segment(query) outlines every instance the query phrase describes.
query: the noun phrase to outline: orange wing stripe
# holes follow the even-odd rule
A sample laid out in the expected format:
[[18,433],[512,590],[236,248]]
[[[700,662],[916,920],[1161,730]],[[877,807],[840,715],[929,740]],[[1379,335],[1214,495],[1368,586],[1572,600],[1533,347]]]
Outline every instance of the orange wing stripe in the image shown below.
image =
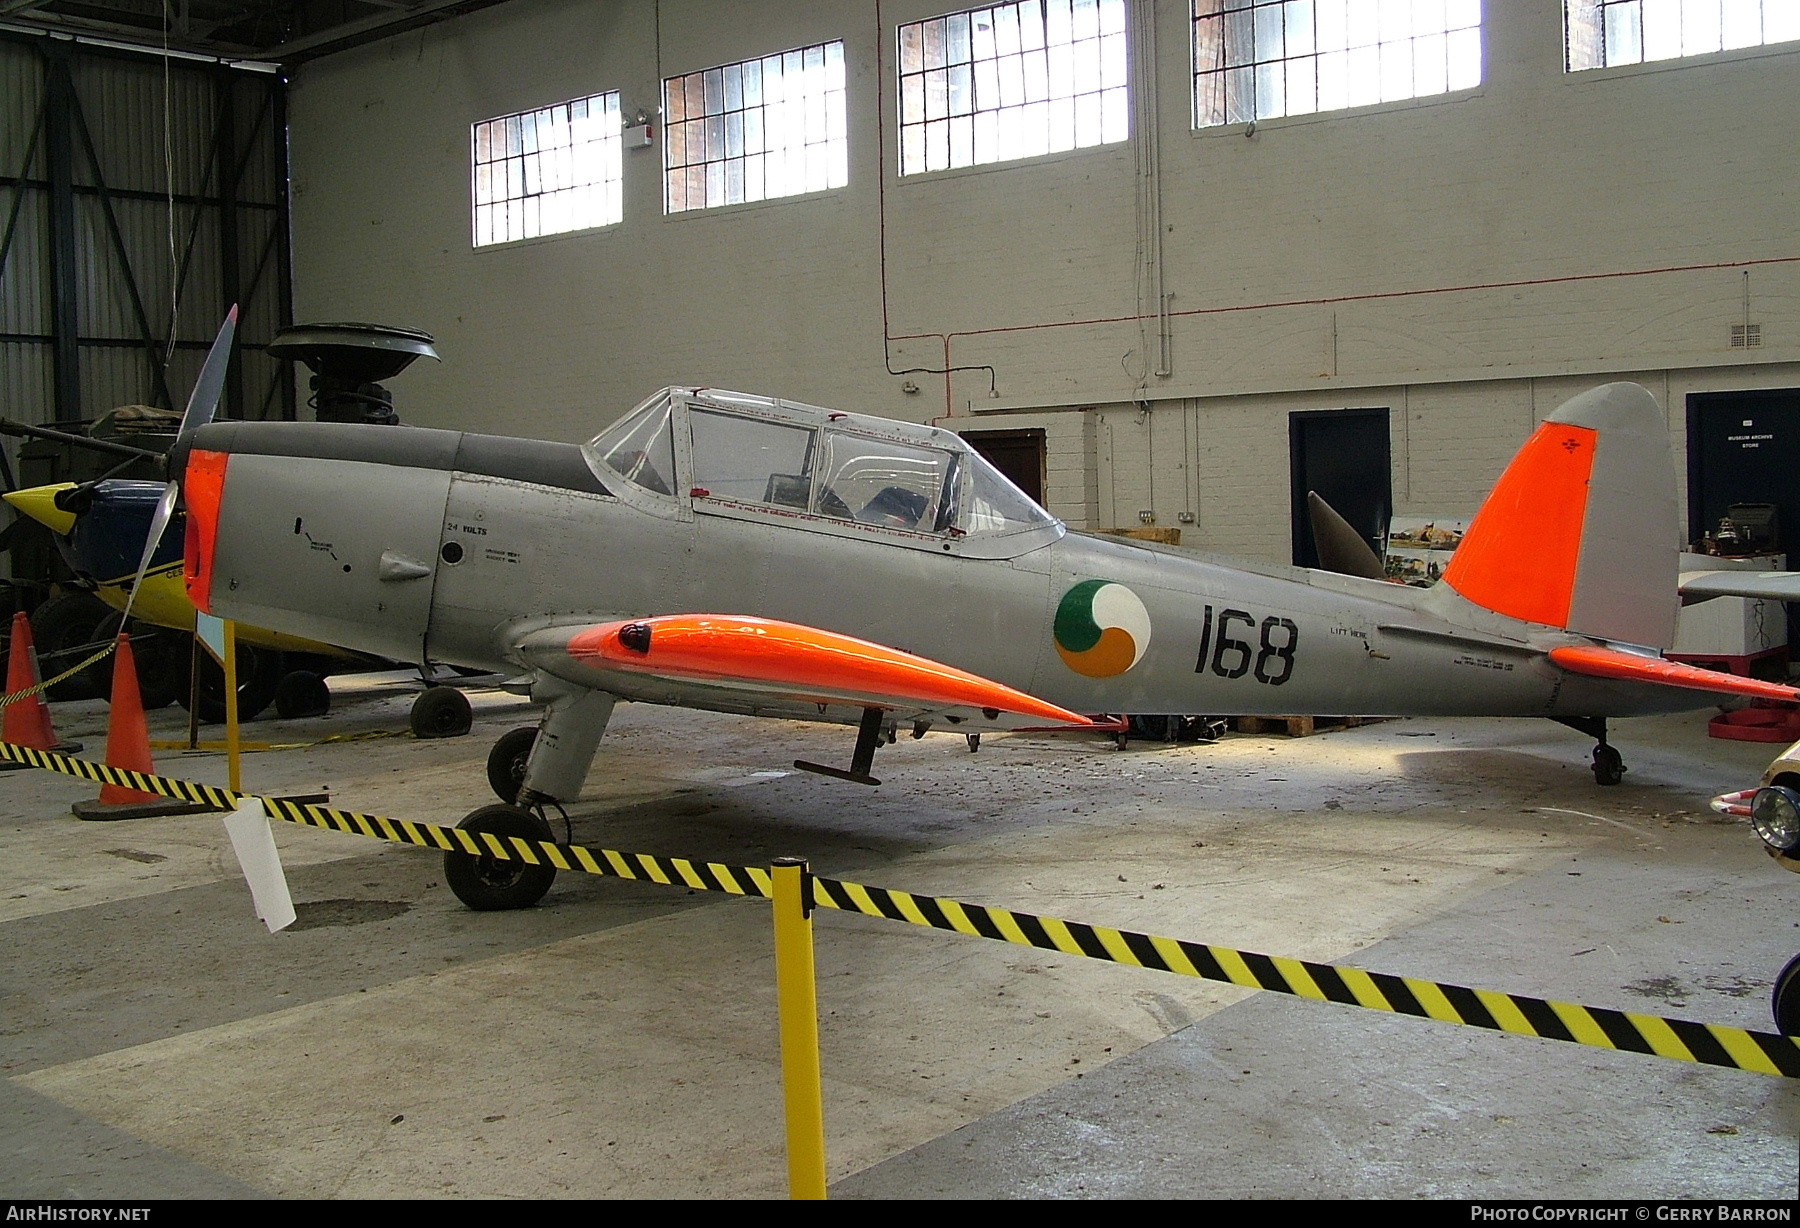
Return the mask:
[[[830,692],[877,695],[929,707],[990,708],[1076,726],[1091,725],[1089,719],[1004,685],[946,665],[855,638],[791,623],[743,616],[673,615],[601,625],[578,633],[568,644],[569,656],[595,667],[700,681],[734,681]],[[650,632],[648,651],[638,651],[621,642],[620,631],[627,626],[646,626]]]
[[1456,549],[1444,578],[1460,594],[1483,607],[1514,618],[1559,627],[1567,626],[1582,537],[1597,430],[1545,421],[1508,466]]
[[184,550],[184,581],[190,599],[198,610],[210,614],[210,594],[219,515],[229,454],[192,449],[181,478],[181,488],[187,511]]
[[1567,646],[1552,649],[1549,654],[1553,663],[1573,673],[1611,679],[1645,682],[1788,702],[1800,701],[1800,689],[1656,658],[1650,658],[1595,646]]

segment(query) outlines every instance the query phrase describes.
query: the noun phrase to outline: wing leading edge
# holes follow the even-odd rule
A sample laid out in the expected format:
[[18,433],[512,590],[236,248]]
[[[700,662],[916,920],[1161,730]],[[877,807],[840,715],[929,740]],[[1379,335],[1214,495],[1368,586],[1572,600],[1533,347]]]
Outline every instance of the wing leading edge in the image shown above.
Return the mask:
[[515,647],[528,662],[566,681],[638,700],[737,710],[757,703],[881,708],[911,720],[942,715],[997,728],[1096,727],[1094,721],[1013,688],[936,661],[830,631],[782,621],[736,615],[682,614],[570,627],[554,627],[526,634]]

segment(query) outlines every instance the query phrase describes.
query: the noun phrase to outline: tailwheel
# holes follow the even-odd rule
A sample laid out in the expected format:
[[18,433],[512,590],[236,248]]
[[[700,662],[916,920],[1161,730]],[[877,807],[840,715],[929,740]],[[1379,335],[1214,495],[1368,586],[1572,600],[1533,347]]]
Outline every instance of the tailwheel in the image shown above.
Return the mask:
[[488,783],[500,801],[510,804],[516,803],[522,788],[530,755],[536,740],[538,731],[536,727],[523,727],[509,731],[498,739],[489,754],[486,767]]
[[514,854],[518,849],[509,842],[514,836],[532,843],[536,865],[516,856],[503,860],[488,854],[473,856],[458,852],[445,852],[444,870],[447,883],[458,898],[474,911],[497,911],[531,907],[545,895],[557,875],[554,867],[544,862],[535,842],[555,842],[548,823],[537,815],[513,805],[490,805],[472,812],[457,827],[476,836],[477,844],[485,844],[480,835],[487,832],[500,840]]
[[1800,955],[1795,955],[1777,976],[1773,993],[1773,1017],[1778,1030],[1783,1035],[1800,1037]]
[[1626,769],[1622,762],[1622,758],[1617,749],[1603,742],[1595,747],[1592,759],[1592,770],[1598,784],[1605,786],[1612,786],[1620,783]]

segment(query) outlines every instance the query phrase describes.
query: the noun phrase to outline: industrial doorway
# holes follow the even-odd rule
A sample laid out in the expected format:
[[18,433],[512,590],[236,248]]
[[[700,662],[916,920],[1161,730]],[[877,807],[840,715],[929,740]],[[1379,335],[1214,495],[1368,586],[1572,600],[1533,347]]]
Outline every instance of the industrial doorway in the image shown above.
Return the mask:
[[1022,491],[1041,506],[1044,502],[1046,455],[1046,432],[1040,429],[966,431],[961,437]]
[[[1706,536],[1715,533],[1735,505],[1773,505],[1772,543],[1766,544],[1761,532],[1752,544],[1721,545],[1721,553],[1785,553],[1791,567],[1796,555],[1796,534],[1800,529],[1800,413],[1800,389],[1691,394],[1687,397],[1688,467],[1688,541],[1697,550]],[[1800,605],[1788,605],[1788,644],[1800,644]]]
[[1388,408],[1364,408],[1290,413],[1290,435],[1292,559],[1296,566],[1312,568],[1319,564],[1308,512],[1307,493],[1314,490],[1356,530],[1379,558],[1383,554],[1391,511],[1391,463]]
[[1776,510],[1776,550],[1793,553],[1791,542],[1800,526],[1800,421],[1800,389],[1690,394],[1687,399],[1688,429],[1688,540],[1696,544],[1715,530],[1734,504],[1773,504]]

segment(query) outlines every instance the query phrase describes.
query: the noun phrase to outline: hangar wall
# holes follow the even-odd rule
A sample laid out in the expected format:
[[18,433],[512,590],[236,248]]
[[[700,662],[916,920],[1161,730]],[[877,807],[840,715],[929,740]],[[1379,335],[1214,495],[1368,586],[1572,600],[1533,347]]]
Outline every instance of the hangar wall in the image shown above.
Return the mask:
[[[1284,561],[1288,554],[1287,413],[1308,408],[1390,406],[1396,512],[1470,511],[1535,421],[1568,395],[1609,378],[1639,378],[1664,401],[1680,449],[1686,391],[1800,386],[1800,247],[1793,222],[1800,135],[1783,119],[1800,93],[1800,47],[1787,45],[1566,75],[1560,0],[1484,4],[1484,83],[1448,96],[1194,132],[1191,126],[1188,4],[1154,4],[1152,57],[1133,56],[1140,101],[1132,142],[999,165],[897,178],[894,124],[894,26],[954,8],[941,0],[805,0],[753,7],[674,0],[519,0],[300,67],[292,80],[291,121],[297,319],[375,319],[436,333],[445,364],[415,367],[395,390],[410,422],[580,439],[663,383],[718,384],[918,421],[950,414],[949,426],[1050,425],[1047,502],[1078,527],[1197,517],[1182,542]],[[625,113],[657,107],[662,77],[840,37],[847,47],[851,182],[836,192],[664,216],[660,147],[625,151],[625,218],[617,227],[475,250],[470,247],[469,126],[477,120],[616,88]],[[1159,252],[1168,313],[1169,375],[1157,376],[1156,296],[1144,292]],[[1745,322],[1746,295],[1762,348],[1732,349],[1731,326]],[[945,377],[889,370],[991,365]]]

